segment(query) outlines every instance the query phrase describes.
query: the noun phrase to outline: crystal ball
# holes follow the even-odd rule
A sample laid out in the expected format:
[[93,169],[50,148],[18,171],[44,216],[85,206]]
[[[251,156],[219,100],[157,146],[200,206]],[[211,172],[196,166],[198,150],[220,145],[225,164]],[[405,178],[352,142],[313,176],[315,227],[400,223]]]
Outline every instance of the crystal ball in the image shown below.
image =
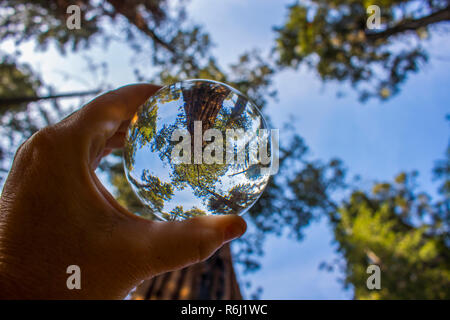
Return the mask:
[[124,168],[127,179],[136,195],[144,205],[144,209],[136,214],[148,218],[156,217],[165,221],[182,220],[201,215],[244,214],[260,197],[270,178],[273,160],[272,143],[272,133],[261,113],[253,102],[237,90],[223,83],[207,80],[196,79],[178,82],[164,87],[148,99],[138,110],[132,119],[127,132],[124,150]]

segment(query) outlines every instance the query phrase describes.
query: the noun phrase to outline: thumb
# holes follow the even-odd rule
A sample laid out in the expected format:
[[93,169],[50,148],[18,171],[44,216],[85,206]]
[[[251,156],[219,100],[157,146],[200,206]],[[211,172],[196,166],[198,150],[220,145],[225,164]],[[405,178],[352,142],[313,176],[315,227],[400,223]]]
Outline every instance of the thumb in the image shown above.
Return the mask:
[[196,217],[182,222],[152,222],[149,226],[150,229],[146,238],[145,251],[147,252],[142,255],[148,258],[143,262],[147,265],[145,269],[150,271],[151,276],[170,271],[182,268],[191,264],[205,260],[224,244],[242,235],[246,230],[246,223],[244,219],[239,216],[232,214],[232,215]]

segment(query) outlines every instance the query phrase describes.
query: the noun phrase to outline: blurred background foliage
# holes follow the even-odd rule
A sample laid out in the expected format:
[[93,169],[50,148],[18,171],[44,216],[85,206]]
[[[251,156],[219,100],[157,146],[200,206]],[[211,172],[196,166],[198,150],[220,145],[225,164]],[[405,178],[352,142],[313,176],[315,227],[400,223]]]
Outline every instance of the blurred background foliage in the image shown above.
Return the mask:
[[[0,0],[0,41],[13,41],[16,46],[31,42],[37,51],[47,52],[50,44],[56,46],[62,55],[75,54],[82,55],[88,48],[97,47],[107,49],[112,41],[126,44],[135,57],[130,63],[137,81],[167,84],[181,79],[196,78],[212,79],[228,83],[245,93],[263,109],[268,100],[277,98],[272,78],[283,69],[297,69],[303,64],[314,70],[324,82],[350,83],[361,100],[374,99],[386,100],[399,93],[402,85],[410,75],[420,71],[428,59],[426,42],[432,35],[434,26],[450,21],[450,1],[381,0],[376,2],[347,0],[316,0],[295,2],[286,9],[287,14],[284,23],[273,28],[277,36],[270,54],[264,55],[256,49],[245,47],[237,61],[223,69],[211,52],[212,40],[207,30],[191,21],[186,12],[187,1],[147,0],[33,0]],[[401,173],[390,182],[375,183],[371,191],[363,190],[346,176],[346,166],[338,159],[310,159],[306,143],[293,129],[292,123],[283,128],[288,139],[283,138],[280,153],[280,173],[274,176],[264,194],[247,215],[254,228],[243,238],[235,242],[234,262],[243,265],[245,271],[257,271],[266,235],[282,233],[287,230],[298,240],[302,239],[304,229],[313,219],[326,218],[331,222],[341,259],[322,264],[325,269],[341,268],[345,275],[345,286],[353,286],[355,299],[450,298],[450,241],[449,237],[450,207],[450,148],[443,159],[436,161],[435,176],[442,182],[436,199],[415,189],[415,173]],[[59,92],[57,88],[43,82],[39,69],[18,62],[21,53],[18,49],[14,54],[0,51],[0,179],[4,181],[15,151],[19,144],[39,128],[58,121],[74,110],[61,107],[61,99],[67,96],[84,97],[109,88],[108,80],[101,79],[87,92]],[[119,202],[132,211],[144,210],[134,195],[124,177],[120,160],[121,152],[116,152],[101,164],[101,173],[108,176]],[[366,287],[366,269],[369,264],[380,265],[383,276],[383,291],[368,291]],[[67,6],[75,4],[81,8],[82,29],[67,30]],[[372,4],[381,6],[381,28],[368,31],[366,7]],[[105,64],[92,64],[92,69],[106,69]],[[142,61],[146,61],[152,72],[142,67]]]

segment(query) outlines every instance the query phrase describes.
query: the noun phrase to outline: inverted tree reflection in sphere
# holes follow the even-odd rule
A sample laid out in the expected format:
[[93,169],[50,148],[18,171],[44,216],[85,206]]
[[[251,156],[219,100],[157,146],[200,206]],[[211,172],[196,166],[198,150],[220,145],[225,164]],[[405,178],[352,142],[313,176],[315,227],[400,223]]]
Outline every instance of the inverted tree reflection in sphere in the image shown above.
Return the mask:
[[147,218],[149,212],[164,220],[181,220],[200,215],[231,214],[243,214],[254,204],[263,191],[269,180],[271,161],[270,157],[271,149],[270,133],[265,121],[257,107],[242,94],[229,86],[221,83],[207,80],[188,80],[164,87],[146,101],[138,110],[131,122],[127,134],[124,152],[124,165],[127,178],[137,196],[146,206],[148,212],[136,213]]

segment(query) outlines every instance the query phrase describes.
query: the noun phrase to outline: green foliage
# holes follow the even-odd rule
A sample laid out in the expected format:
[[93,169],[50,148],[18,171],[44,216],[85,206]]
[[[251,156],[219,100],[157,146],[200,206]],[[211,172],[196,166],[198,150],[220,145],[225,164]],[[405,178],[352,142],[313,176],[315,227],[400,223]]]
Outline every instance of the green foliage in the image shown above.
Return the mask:
[[[443,180],[443,182],[438,191],[443,195],[445,199],[450,199],[450,144],[449,144],[446,151],[446,158],[442,160],[437,161],[434,170],[434,174],[437,179],[439,179]],[[450,116],[449,119],[450,121]]]
[[242,238],[235,240],[236,250],[235,261],[244,265],[247,272],[259,269],[257,257],[263,253],[262,246],[264,238],[268,234],[281,235],[284,231],[297,240],[302,240],[304,230],[313,220],[332,215],[336,210],[336,205],[332,198],[334,192],[345,187],[345,175],[346,171],[341,161],[333,159],[325,163],[317,160],[310,160],[307,147],[302,138],[295,134],[288,135],[292,128],[286,126],[283,131],[285,134],[280,147],[280,166],[279,173],[272,177],[263,194],[247,214],[252,222],[256,227],[256,231]]
[[[149,212],[147,213],[141,202],[134,193],[130,186],[128,182],[124,177],[122,169],[119,163],[114,169],[110,168],[110,182],[114,185],[115,189],[115,197],[118,202],[132,212],[139,213],[139,215],[152,218],[154,216]],[[101,165],[104,167],[104,164]]]
[[[276,28],[278,35],[276,49],[279,55],[278,64],[283,67],[297,68],[301,63],[305,63],[316,71],[323,81],[331,81],[348,82],[359,91],[360,97],[363,101],[371,97],[377,97],[384,100],[399,92],[399,87],[407,78],[409,74],[417,72],[422,64],[427,61],[427,53],[421,41],[414,41],[414,36],[420,40],[429,36],[428,29],[432,24],[448,20],[450,7],[447,1],[430,1],[398,0],[392,1],[315,0],[293,4],[289,9],[288,17],[284,25]],[[366,9],[370,5],[379,5],[381,17],[380,30],[368,30],[366,24],[368,16]]]
[[[10,162],[19,143],[47,124],[51,123],[56,119],[61,117],[63,113],[56,100],[51,102],[51,107],[47,107],[40,103],[33,103],[33,111],[29,111],[31,105],[27,102],[22,102],[18,99],[16,102],[6,103],[0,103],[0,134],[2,138],[0,142],[0,183],[8,171]],[[0,52],[0,99],[12,99],[37,96],[38,92],[42,90],[44,86],[39,75],[27,64],[17,62],[14,56]]]
[[[258,51],[254,50],[243,54],[239,57],[237,62],[233,63],[228,70],[219,67],[214,57],[210,57],[205,62],[200,64],[197,68],[193,69],[183,64],[166,66],[163,70],[154,77],[149,80],[154,81],[159,81],[164,84],[168,84],[185,79],[206,79],[218,81],[226,83],[244,93],[251,99],[262,109],[270,96],[275,98],[276,92],[272,87],[272,79],[276,71],[273,67],[270,62],[263,58]],[[141,77],[142,80],[146,78]]]
[[[18,44],[32,39],[40,50],[46,50],[51,43],[55,44],[63,54],[68,50],[73,51],[89,48],[96,38],[105,41],[112,40],[113,34],[105,25],[118,24],[119,20],[126,18],[125,13],[136,12],[139,5],[143,7],[149,20],[151,19],[155,25],[159,25],[168,18],[165,13],[167,5],[165,0],[137,1],[127,1],[127,5],[120,5],[120,1],[100,1],[80,0],[75,2],[50,0],[36,0],[32,1],[22,0],[0,0],[2,11],[0,18],[0,39],[12,39]],[[66,13],[67,7],[73,4],[79,5],[80,9],[82,28],[68,31],[65,20],[70,16]],[[130,40],[134,39],[135,27],[131,24],[122,24],[122,33]],[[115,9],[116,4],[120,11]]]
[[[12,56],[4,54],[0,54],[0,97],[5,98],[13,98],[27,96],[37,96],[37,90],[41,87],[42,83],[38,76],[34,73],[29,65],[17,63]],[[28,103],[19,103],[17,104],[10,104],[7,106],[0,106],[0,117],[9,112],[15,112],[24,110]]]
[[[344,270],[346,275],[345,284],[353,286],[356,299],[450,299],[450,242],[448,238],[449,222],[449,207],[444,208],[437,203],[432,203],[429,197],[422,193],[417,193],[414,189],[415,174],[402,174],[396,177],[395,182],[375,184],[371,194],[360,191],[353,191],[349,201],[344,203],[333,217],[335,236],[338,246],[338,251],[345,257]],[[365,269],[373,263],[381,267],[381,290],[369,290],[366,285],[366,281],[369,276]]]
[[[271,82],[279,68],[297,68],[303,63],[312,67],[324,81],[348,82],[357,89],[362,100],[372,97],[386,99],[398,93],[401,84],[428,59],[422,40],[429,37],[430,26],[444,20],[439,14],[448,11],[448,1],[379,0],[374,2],[350,0],[312,0],[291,5],[285,25],[276,28],[278,36],[276,44],[277,64],[255,50],[243,53],[234,64],[225,68],[211,55],[211,38],[203,29],[186,19],[183,3],[169,13],[167,0],[98,1],[79,0],[75,3],[81,6],[82,29],[69,31],[66,27],[66,9],[71,1],[49,0],[0,0],[0,41],[11,40],[18,45],[31,40],[39,50],[47,50],[50,44],[55,45],[61,53],[81,51],[86,48],[116,41],[127,44],[136,54],[135,61],[139,61],[139,70],[134,64],[136,80],[167,84],[190,78],[203,78],[225,82],[245,93],[262,108],[275,93]],[[394,183],[377,184],[371,194],[357,190],[341,205],[337,205],[332,195],[345,188],[345,168],[339,160],[314,161],[309,158],[307,146],[300,137],[285,128],[281,141],[279,174],[273,177],[262,196],[247,215],[256,228],[235,242],[235,261],[244,265],[248,271],[259,267],[257,256],[262,254],[262,244],[267,233],[279,234],[287,230],[294,238],[301,239],[305,227],[313,220],[323,216],[331,217],[340,251],[345,259],[346,284],[355,287],[355,298],[449,298],[449,269],[450,147],[446,159],[437,163],[435,175],[444,181],[440,189],[441,199],[432,203],[428,195],[414,192],[412,185],[413,177],[409,174],[399,175]],[[11,104],[0,110],[0,169],[2,177],[6,175],[10,161],[19,143],[43,126],[61,119],[69,111],[60,109],[58,99],[49,103]],[[28,66],[17,63],[17,57],[2,55],[0,66],[0,98],[34,95],[44,87],[39,76]],[[118,151],[101,164],[101,169],[107,174],[115,188],[115,195],[119,202],[133,212],[152,217],[134,194],[124,176],[121,160],[122,151]],[[382,290],[369,292],[366,287],[366,268],[369,263],[378,263],[382,269]],[[366,6],[377,3],[381,9],[381,30],[366,30]],[[172,188],[149,177],[148,189],[159,203],[171,197]],[[148,140],[158,132],[144,126],[136,134]],[[181,215],[193,216],[203,214],[198,208],[185,212],[181,206],[175,209]],[[230,196],[236,202],[249,200],[239,198],[241,185]],[[218,210],[224,210],[223,202],[209,203]],[[158,72],[149,74],[143,67],[146,63]],[[190,182],[194,183],[195,174],[191,172]]]

